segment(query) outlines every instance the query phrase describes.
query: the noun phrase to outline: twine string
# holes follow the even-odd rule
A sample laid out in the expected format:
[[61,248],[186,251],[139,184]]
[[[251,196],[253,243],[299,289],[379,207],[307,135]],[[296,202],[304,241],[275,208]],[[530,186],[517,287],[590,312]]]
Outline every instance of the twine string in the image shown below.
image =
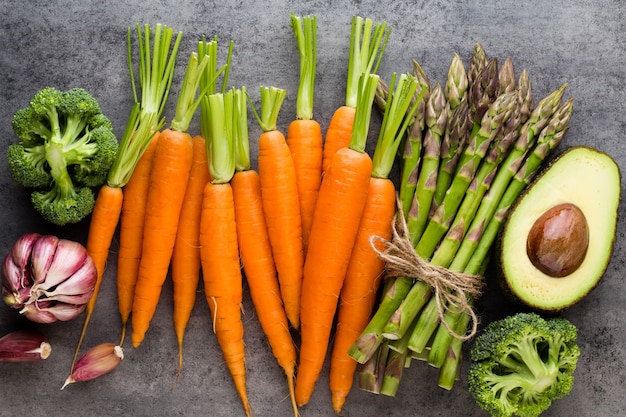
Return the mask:
[[[417,254],[410,239],[407,225],[402,210],[398,209],[392,229],[392,237],[390,241],[378,236],[372,236],[369,241],[373,249],[386,263],[386,276],[391,278],[400,277],[407,277],[421,280],[430,286],[433,290],[440,321],[453,337],[464,341],[472,338],[477,333],[478,325],[478,318],[470,300],[476,298],[481,294],[483,283],[483,276],[453,271],[443,267],[431,264]],[[469,314],[472,325],[470,331],[458,335],[444,319],[446,312],[454,314]]]

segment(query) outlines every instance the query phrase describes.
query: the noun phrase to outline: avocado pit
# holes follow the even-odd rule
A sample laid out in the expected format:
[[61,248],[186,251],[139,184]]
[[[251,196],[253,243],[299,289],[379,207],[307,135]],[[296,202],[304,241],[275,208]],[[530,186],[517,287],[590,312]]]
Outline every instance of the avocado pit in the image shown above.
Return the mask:
[[533,265],[546,275],[557,278],[565,277],[576,271],[583,261],[587,252],[589,241],[589,228],[583,212],[574,204],[566,203],[557,205],[547,210],[535,221],[528,234],[526,249],[529,258]]

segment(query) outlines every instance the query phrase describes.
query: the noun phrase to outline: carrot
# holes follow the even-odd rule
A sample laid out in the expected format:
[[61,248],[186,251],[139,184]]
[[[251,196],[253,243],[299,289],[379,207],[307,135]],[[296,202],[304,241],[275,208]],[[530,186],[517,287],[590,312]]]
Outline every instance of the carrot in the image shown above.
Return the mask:
[[193,156],[192,163],[178,223],[177,232],[171,260],[171,274],[173,285],[173,318],[179,353],[178,376],[181,370],[183,358],[182,349],[185,330],[195,303],[201,267],[200,262],[199,227],[203,196],[203,191],[210,178],[207,166],[206,147],[205,139],[198,135],[192,138]]
[[233,197],[233,190],[230,183],[235,169],[233,126],[236,119],[235,93],[232,89],[228,92],[212,94],[204,98],[203,105],[207,110],[203,113],[210,117],[211,134],[207,140],[209,171],[212,179],[204,188],[200,227],[200,250],[205,296],[211,312],[214,330],[225,360],[247,416],[251,415],[246,388],[245,356],[243,337],[244,330],[241,318],[242,286],[235,208]]
[[130,179],[123,189],[124,193],[120,218],[118,259],[117,270],[117,281],[118,307],[122,322],[122,334],[119,346],[123,346],[127,324],[132,308],[132,303],[141,255],[145,207],[154,150],[160,133],[156,132],[142,156],[139,160]]
[[179,96],[175,115],[169,128],[163,130],[159,137],[154,153],[144,220],[144,231],[142,241],[142,253],[132,307],[132,344],[136,348],[140,345],[144,338],[158,303],[162,286],[167,276],[176,238],[178,224],[193,159],[192,137],[187,131],[192,117],[200,103],[202,95],[196,98],[201,76],[207,66],[209,58],[205,55],[199,59],[197,52],[192,52],[190,56]]
[[363,89],[359,94],[359,102],[350,146],[339,150],[333,158],[331,166],[323,178],[314,215],[309,244],[309,249],[305,262],[301,306],[301,337],[300,360],[296,380],[296,398],[298,405],[305,405],[309,400],[322,367],[327,350],[333,321],[337,307],[339,296],[365,204],[372,170],[372,161],[369,155],[364,151],[370,122],[372,104],[379,76],[372,74],[364,78]]
[[127,37],[128,59],[134,103],[121,139],[118,153],[109,173],[106,184],[102,187],[97,197],[89,228],[87,250],[96,265],[97,275],[97,282],[94,294],[87,306],[85,317],[72,362],[70,372],[74,367],[92,315],[94,310],[98,292],[103,278],[110,247],[120,218],[124,198],[122,188],[128,183],[139,160],[148,146],[152,137],[163,125],[161,118],[163,107],[168,95],[178,50],[182,36],[181,32],[177,33],[174,40],[174,29],[158,24],[153,29],[146,25],[136,27],[139,47],[139,70],[142,96],[140,102],[135,87],[131,55],[131,31],[129,27]]
[[390,33],[386,28],[386,22],[374,24],[371,19],[364,19],[358,16],[353,16],[351,24],[350,49],[349,54],[345,103],[336,109],[330,121],[326,132],[323,151],[322,171],[326,172],[334,155],[338,150],[349,146],[355,115],[359,86],[359,81],[361,74],[376,73]]
[[296,118],[289,124],[286,139],[292,156],[295,169],[301,216],[303,248],[305,256],[315,206],[321,182],[323,141],[320,124],[313,117],[314,91],[316,64],[316,17],[307,16],[302,18],[291,14],[291,25],[297,42],[300,58],[300,80],[297,97],[296,110]]
[[[403,74],[400,79],[395,94],[388,98],[379,136],[373,159],[372,176],[370,180],[366,203],[361,217],[357,235],[351,255],[341,293],[337,316],[337,323],[330,363],[330,385],[333,407],[336,412],[340,413],[352,386],[357,362],[347,354],[348,350],[369,322],[384,269],[384,262],[371,246],[375,243],[378,249],[382,249],[381,242],[371,240],[375,238],[390,240],[392,232],[392,224],[396,210],[396,190],[394,184],[388,177],[394,162],[396,153],[416,109],[416,104],[409,110],[418,84],[415,77]],[[394,89],[395,73],[390,84],[390,89]]]
[[[103,271],[105,269],[110,245],[117,226],[118,221],[121,212],[123,199],[123,192],[121,187],[115,187],[105,184],[100,188],[91,218],[86,248],[90,256],[94,261],[97,271]],[[88,317],[94,309],[98,291],[102,283],[102,274],[98,272],[98,277],[94,291],[94,296],[88,301],[86,309]]]
[[[178,368],[176,382],[179,378],[183,362],[183,343],[185,330],[189,320],[195,303],[201,268],[199,233],[204,188],[210,180],[210,176],[207,164],[207,144],[205,138],[211,134],[206,117],[201,117],[201,135],[194,136],[192,140],[193,154],[192,164],[178,223],[178,227],[170,265],[173,285],[173,319],[179,354]],[[208,61],[207,68],[202,74],[200,80],[200,87],[205,94],[212,94],[216,92],[216,77],[223,69],[217,70],[217,39],[208,42],[203,38],[198,44],[198,57],[207,57]],[[224,82],[221,88],[225,88],[232,50],[232,41],[224,70]]]
[[235,173],[231,181],[235,210],[235,215],[240,256],[252,299],[259,321],[277,362],[286,374],[289,391],[295,416],[299,414],[295,400],[294,385],[296,361],[296,349],[289,330],[289,323],[284,309],[275,265],[261,201],[261,188],[259,175],[255,170],[251,169],[247,125],[246,103],[244,99],[245,88],[236,91],[239,95],[236,105],[239,104],[237,122],[240,127],[236,129],[235,166]]
[[295,168],[291,154],[283,133],[276,129],[276,119],[286,93],[285,90],[274,87],[265,87],[261,86],[261,117],[252,107],[263,132],[260,136],[258,146],[258,167],[261,184],[261,197],[271,245],[280,284],[281,295],[289,321],[294,328],[299,328],[300,300],[304,259],[302,236],[302,227]]

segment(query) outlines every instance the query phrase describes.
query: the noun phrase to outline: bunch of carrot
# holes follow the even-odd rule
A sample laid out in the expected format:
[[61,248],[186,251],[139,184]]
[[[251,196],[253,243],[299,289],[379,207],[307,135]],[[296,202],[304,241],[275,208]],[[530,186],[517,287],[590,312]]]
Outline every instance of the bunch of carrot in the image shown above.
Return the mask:
[[[183,362],[183,338],[201,281],[211,314],[211,322],[246,415],[253,414],[247,396],[241,304],[245,277],[260,324],[277,361],[285,374],[295,416],[310,399],[330,343],[336,313],[338,318],[331,358],[330,379],[334,410],[341,411],[352,384],[357,364],[347,352],[369,321],[385,266],[374,249],[376,238],[389,239],[396,208],[396,188],[388,178],[399,149],[418,125],[428,90],[416,76],[403,74],[387,86],[376,73],[390,33],[386,25],[356,16],[352,19],[345,102],[333,115],[325,135],[313,115],[316,66],[316,17],[289,16],[300,59],[300,81],[294,118],[284,136],[276,122],[287,91],[261,85],[258,113],[245,89],[226,89],[233,47],[231,41],[225,66],[217,67],[217,39],[199,42],[197,51],[190,54],[174,117],[166,130],[162,112],[169,91],[180,34],[168,59],[167,51],[174,32],[157,25],[155,32],[137,27],[140,53],[139,79],[143,95],[134,106],[122,143],[119,162],[113,169],[108,186],[103,187],[90,229],[88,249],[97,262],[100,282],[115,227],[121,223],[117,278],[119,305],[122,324],[120,346],[124,343],[128,321],[132,323],[132,344],[136,349],[142,343],[158,303],[162,287],[170,269],[174,292],[174,325],[178,346],[178,380]],[[384,102],[381,128],[373,158],[365,150],[375,98]],[[251,168],[247,110],[249,103],[262,130],[258,140],[258,173]],[[186,131],[199,108],[201,134],[193,137]],[[103,218],[106,194],[116,194],[117,207]],[[299,359],[291,330],[301,332]],[[217,91],[216,80],[223,74],[222,91]],[[88,310],[81,340],[92,312]],[[129,58],[132,51],[129,30]]]

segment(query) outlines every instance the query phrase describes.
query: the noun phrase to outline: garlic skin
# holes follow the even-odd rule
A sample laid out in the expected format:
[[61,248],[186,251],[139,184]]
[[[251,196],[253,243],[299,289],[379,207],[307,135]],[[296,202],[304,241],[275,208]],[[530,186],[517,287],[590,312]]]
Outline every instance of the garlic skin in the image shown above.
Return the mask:
[[22,236],[15,242],[9,254],[5,257],[2,267],[2,297],[6,304],[16,309],[31,321],[42,323],[51,323],[58,320],[65,321],[73,319],[85,309],[85,305],[93,295],[97,274],[95,266],[84,246],[79,243],[49,235],[41,235],[34,232]]
[[61,388],[62,390],[69,384],[91,380],[106,374],[112,371],[120,364],[124,357],[123,350],[121,346],[110,343],[102,343],[90,349],[78,359],[70,374]]
[[45,360],[50,356],[52,348],[46,337],[42,334],[33,330],[18,330],[7,334],[0,339],[0,362],[32,362]]

